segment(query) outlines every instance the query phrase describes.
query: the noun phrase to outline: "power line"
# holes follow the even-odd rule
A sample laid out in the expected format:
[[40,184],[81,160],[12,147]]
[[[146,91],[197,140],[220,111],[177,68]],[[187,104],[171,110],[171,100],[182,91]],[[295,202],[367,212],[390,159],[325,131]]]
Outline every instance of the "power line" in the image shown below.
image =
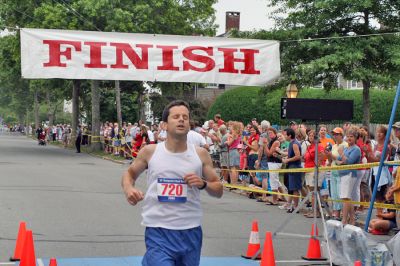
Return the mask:
[[101,32],[103,30],[101,30],[92,22],[86,19],[85,17],[75,10],[70,6],[64,0],[60,0],[64,3],[62,3],[58,1],[59,4],[69,11],[70,11],[80,20],[84,22],[86,22],[90,24],[94,27],[99,31]]
[[280,41],[281,43],[298,42],[308,41],[325,40],[336,39],[355,38],[367,37],[376,36],[391,35],[395,35],[400,34],[400,32],[390,32],[386,33],[380,33],[370,34],[356,35],[340,36],[326,37],[314,38],[302,39],[294,40]]
[[38,21],[38,20],[26,13],[14,8],[15,7],[11,7],[13,10],[25,16],[30,18],[34,21],[40,24],[41,22]]

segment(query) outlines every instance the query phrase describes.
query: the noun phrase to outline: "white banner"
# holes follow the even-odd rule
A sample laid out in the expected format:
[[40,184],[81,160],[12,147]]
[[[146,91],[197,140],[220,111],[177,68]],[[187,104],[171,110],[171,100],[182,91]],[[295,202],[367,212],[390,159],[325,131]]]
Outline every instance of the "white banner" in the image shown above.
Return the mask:
[[50,78],[77,79],[120,80],[158,81],[173,82],[189,82],[244,85],[264,85],[278,78],[280,73],[279,43],[275,41],[236,39],[217,37],[178,36],[166,35],[95,32],[38,29],[21,29],[21,65],[23,78],[33,79]]

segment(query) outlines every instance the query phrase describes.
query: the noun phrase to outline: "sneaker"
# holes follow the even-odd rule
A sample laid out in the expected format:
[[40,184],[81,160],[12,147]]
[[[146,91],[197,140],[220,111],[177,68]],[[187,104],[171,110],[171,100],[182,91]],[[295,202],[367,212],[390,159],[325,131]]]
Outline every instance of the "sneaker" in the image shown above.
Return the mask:
[[278,206],[278,208],[282,210],[286,210],[290,209],[289,205],[285,203],[285,204]]
[[287,211],[285,212],[289,213],[293,213],[294,209],[292,206],[291,208],[287,209]]
[[[287,212],[288,213],[293,213],[295,209],[296,208],[292,207],[288,209]],[[300,211],[295,212],[298,214],[299,212]]]

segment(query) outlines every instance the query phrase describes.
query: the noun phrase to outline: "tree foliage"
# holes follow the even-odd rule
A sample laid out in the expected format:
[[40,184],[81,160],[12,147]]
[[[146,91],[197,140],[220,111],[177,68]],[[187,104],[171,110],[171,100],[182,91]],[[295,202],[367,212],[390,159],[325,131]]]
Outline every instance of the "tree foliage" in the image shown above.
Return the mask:
[[[165,0],[161,1],[155,0],[39,0],[11,1],[3,1],[0,7],[0,28],[7,26],[17,28],[27,27],[34,28],[62,29],[96,31],[166,34],[189,35],[214,35],[216,30],[214,11],[212,6],[217,0]],[[19,64],[20,60],[19,33],[0,39],[0,85],[0,102],[14,103],[7,105],[9,109],[19,114],[25,114],[26,110],[19,110],[17,105],[25,102],[32,106],[33,99],[29,87],[29,81],[21,79]],[[138,118],[139,99],[144,89],[139,82],[121,82],[122,106],[124,118],[129,120]],[[62,98],[70,99],[72,95],[71,86],[56,85],[51,82],[40,88],[41,92],[51,89],[56,90],[61,89]],[[113,103],[113,99],[106,99],[103,97],[115,97],[112,92],[108,93],[104,90],[114,86],[108,86],[108,82],[103,82],[101,102],[102,106],[107,106],[107,103]],[[82,89],[81,100],[85,105],[90,104],[90,87],[84,84]],[[160,84],[162,89],[173,91],[180,89],[180,84]],[[108,106],[100,119],[113,120],[114,116]],[[82,105],[81,109],[90,117],[91,107]],[[19,100],[18,96],[28,92],[27,99]],[[60,98],[58,94],[51,96]],[[6,78],[9,83],[4,83]]]
[[266,39],[275,39],[281,41],[282,77],[286,83],[294,81],[301,87],[313,86],[322,82],[326,90],[335,89],[337,85],[336,81],[340,72],[346,80],[362,81],[364,89],[364,122],[369,123],[369,97],[368,92],[370,87],[392,88],[400,78],[400,41],[397,34],[386,34],[399,31],[400,19],[399,11],[400,7],[400,1],[371,0],[343,1],[345,0],[329,1],[287,0],[272,0],[270,5],[279,9],[273,14],[278,27],[270,32],[262,31],[242,34],[238,36]]

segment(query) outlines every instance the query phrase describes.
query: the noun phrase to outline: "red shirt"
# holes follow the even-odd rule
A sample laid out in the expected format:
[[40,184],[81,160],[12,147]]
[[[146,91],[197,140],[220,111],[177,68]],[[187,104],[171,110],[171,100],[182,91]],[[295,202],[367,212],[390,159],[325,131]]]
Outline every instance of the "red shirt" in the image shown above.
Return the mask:
[[365,150],[365,146],[370,152],[370,145],[367,144],[363,142],[363,141],[360,137],[358,140],[357,138],[356,145],[360,148],[361,152],[361,159],[366,156],[365,152],[364,148]]
[[225,123],[222,119],[220,119],[217,121],[218,127],[219,127]]
[[[257,141],[258,144],[259,139],[259,135],[257,134],[255,135],[251,135],[248,140],[248,144],[251,145],[252,145],[254,141]],[[246,148],[247,152],[249,152],[252,150],[250,149],[252,148],[248,147]]]
[[143,138],[141,134],[139,132],[137,135],[136,133],[135,142],[136,140],[135,145],[134,143],[136,149],[139,149],[142,144],[143,140]]
[[[312,143],[307,149],[304,156],[304,167],[307,168],[311,168],[315,167],[315,143]],[[323,152],[324,150],[323,146],[320,144],[318,144],[318,150],[319,154]]]

